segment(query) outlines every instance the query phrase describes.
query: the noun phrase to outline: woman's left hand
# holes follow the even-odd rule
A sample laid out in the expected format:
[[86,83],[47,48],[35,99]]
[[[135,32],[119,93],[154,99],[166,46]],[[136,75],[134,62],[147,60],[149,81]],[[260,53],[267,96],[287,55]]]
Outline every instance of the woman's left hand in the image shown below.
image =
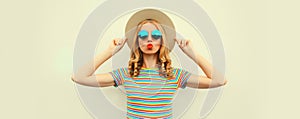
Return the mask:
[[189,56],[189,57],[193,59],[195,55],[194,53],[194,49],[190,40],[182,39],[178,39],[176,38],[174,39],[175,41],[184,53]]

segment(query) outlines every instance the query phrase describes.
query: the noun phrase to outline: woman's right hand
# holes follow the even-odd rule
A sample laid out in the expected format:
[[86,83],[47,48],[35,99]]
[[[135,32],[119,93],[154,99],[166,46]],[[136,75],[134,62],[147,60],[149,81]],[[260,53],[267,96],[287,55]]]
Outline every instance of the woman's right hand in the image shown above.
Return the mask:
[[120,51],[121,50],[128,39],[126,38],[115,38],[115,40],[114,38],[110,44],[109,49],[109,50],[113,52],[113,54],[114,54]]

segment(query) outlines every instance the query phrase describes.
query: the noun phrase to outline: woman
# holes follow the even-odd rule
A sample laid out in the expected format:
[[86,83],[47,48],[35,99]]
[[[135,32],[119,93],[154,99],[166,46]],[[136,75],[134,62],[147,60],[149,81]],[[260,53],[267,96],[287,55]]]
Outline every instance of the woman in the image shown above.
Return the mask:
[[[167,15],[157,10],[151,9],[146,9],[138,12],[133,15],[128,22],[126,28],[126,39],[114,39],[106,50],[95,57],[94,61],[81,68],[72,76],[72,80],[77,83],[88,86],[101,87],[124,85],[127,97],[127,118],[172,118],[172,101],[174,94],[178,88],[184,88],[187,86],[193,88],[212,88],[221,86],[226,84],[226,81],[212,81],[211,76],[213,69],[212,65],[198,53],[195,53],[190,40],[180,40],[175,38],[174,31],[174,25]],[[120,68],[108,73],[92,75],[98,67],[120,50],[121,50],[126,41],[131,49],[131,55],[128,67],[124,68]],[[191,73],[183,69],[177,68],[173,68],[171,65],[171,60],[169,54],[174,45],[175,40],[185,54],[191,58],[204,72],[207,76],[199,76]]]

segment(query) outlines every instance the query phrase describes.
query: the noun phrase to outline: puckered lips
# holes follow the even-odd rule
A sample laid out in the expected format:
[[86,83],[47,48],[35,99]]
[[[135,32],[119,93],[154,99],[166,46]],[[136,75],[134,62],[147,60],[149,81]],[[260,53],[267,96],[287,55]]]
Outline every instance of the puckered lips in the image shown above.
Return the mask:
[[148,44],[147,46],[148,50],[150,50],[154,47],[153,46],[152,44]]

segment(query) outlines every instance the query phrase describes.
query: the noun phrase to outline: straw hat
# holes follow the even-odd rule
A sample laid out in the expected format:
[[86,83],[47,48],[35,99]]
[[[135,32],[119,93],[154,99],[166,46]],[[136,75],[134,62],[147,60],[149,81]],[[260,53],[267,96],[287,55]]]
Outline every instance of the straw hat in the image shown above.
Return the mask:
[[172,21],[167,15],[160,11],[155,9],[145,9],[141,10],[132,15],[130,19],[128,21],[126,25],[125,32],[126,37],[128,38],[127,43],[130,49],[133,44],[133,39],[137,29],[138,24],[142,21],[148,19],[153,19],[159,22],[162,26],[165,32],[166,38],[166,43],[165,44],[168,49],[172,50],[175,44],[174,37],[175,39],[176,33],[175,28],[173,23]]

